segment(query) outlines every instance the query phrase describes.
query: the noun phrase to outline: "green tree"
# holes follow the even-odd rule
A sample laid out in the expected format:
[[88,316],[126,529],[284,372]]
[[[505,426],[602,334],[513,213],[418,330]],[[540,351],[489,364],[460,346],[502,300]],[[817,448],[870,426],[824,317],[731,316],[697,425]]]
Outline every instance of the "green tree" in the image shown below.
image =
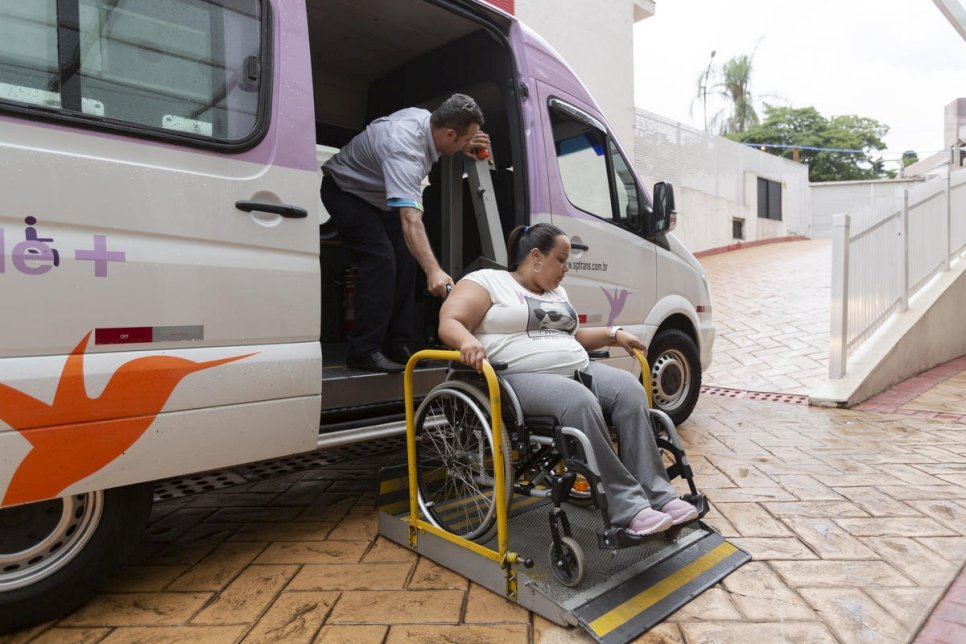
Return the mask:
[[718,75],[717,90],[730,103],[730,114],[721,122],[720,131],[724,135],[743,132],[760,121],[754,108],[750,85],[751,81],[752,64],[754,53],[751,55],[741,55],[730,58],[722,67]]
[[[750,55],[734,56],[719,67],[713,66],[710,62],[706,70],[701,71],[696,80],[697,93],[691,104],[690,114],[693,115],[695,103],[701,102],[705,124],[705,130],[715,130],[724,135],[743,131],[760,120],[754,107],[751,89],[751,77],[754,56],[758,45]],[[726,105],[716,112],[709,121],[707,111],[707,98],[720,105],[722,101]],[[712,61],[716,52],[712,50]]]
[[[862,152],[837,152],[800,148],[800,160],[809,166],[809,180],[814,182],[867,179],[882,177],[881,156],[873,156],[874,152],[885,149],[883,138],[889,130],[888,126],[870,118],[853,115],[833,116],[827,119],[813,107],[797,108],[765,105],[763,121],[741,132],[727,134],[728,138],[743,143],[764,144],[857,150]],[[793,156],[793,149],[765,148],[770,153],[789,158]]]
[[914,163],[918,162],[919,160],[918,154],[913,150],[908,150],[903,153],[901,159],[902,167],[905,168]]

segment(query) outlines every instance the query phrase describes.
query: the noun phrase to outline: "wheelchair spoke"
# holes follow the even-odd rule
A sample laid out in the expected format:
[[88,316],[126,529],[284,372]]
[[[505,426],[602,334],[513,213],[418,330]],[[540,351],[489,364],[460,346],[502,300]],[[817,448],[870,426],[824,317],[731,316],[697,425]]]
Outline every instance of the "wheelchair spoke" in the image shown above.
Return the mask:
[[427,520],[444,529],[467,538],[484,540],[495,522],[495,479],[492,441],[485,397],[462,386],[442,385],[428,395],[416,413],[417,460],[420,507]]

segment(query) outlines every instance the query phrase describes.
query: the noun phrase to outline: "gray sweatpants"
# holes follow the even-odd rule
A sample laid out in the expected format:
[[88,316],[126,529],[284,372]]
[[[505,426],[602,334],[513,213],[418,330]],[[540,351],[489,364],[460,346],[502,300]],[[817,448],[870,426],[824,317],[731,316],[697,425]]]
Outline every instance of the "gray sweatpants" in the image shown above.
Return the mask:
[[[597,398],[585,385],[565,376],[540,373],[517,373],[504,376],[516,393],[525,412],[530,415],[555,416],[561,425],[582,430],[588,437],[599,466],[612,524],[623,528],[644,506],[658,509],[678,495],[669,481],[657,447],[647,411],[646,394],[640,382],[628,372],[599,363],[591,363],[589,368],[597,393]],[[614,452],[603,412],[609,413],[618,434],[620,445],[619,459]]]

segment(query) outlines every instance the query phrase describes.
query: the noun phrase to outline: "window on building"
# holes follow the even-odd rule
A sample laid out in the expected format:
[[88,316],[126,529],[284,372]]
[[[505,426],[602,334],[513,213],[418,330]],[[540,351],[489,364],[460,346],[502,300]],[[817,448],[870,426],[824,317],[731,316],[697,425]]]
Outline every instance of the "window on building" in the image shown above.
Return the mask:
[[758,178],[757,187],[758,198],[757,201],[758,217],[781,221],[782,219],[782,183],[762,178]]
[[0,0],[0,101],[53,108],[67,114],[82,114],[102,117],[110,125],[128,124],[220,142],[235,142],[251,137],[257,124],[264,65],[262,46],[262,0],[127,0],[121,4],[114,0]]
[[634,230],[639,228],[641,220],[640,198],[633,172],[618,148],[603,130],[563,110],[552,107],[550,111],[558,166],[564,190],[570,202],[576,207],[595,216],[621,224]]
[[733,239],[738,240],[745,240],[744,229],[744,225],[745,221],[741,218],[732,218],[732,235]]

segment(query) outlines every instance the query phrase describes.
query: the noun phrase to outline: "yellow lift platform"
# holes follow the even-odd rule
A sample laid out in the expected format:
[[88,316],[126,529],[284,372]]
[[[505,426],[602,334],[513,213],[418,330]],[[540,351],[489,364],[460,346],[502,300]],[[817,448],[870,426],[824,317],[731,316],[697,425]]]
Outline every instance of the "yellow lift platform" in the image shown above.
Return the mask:
[[[552,505],[550,498],[514,493],[509,504],[495,503],[496,533],[484,543],[473,542],[436,526],[419,512],[419,491],[412,377],[414,366],[421,360],[459,360],[458,351],[419,351],[408,363],[404,378],[407,424],[407,464],[380,472],[378,533],[562,626],[579,626],[597,641],[608,644],[631,641],[751,559],[750,555],[730,543],[700,520],[643,539],[632,547],[610,548],[605,545],[605,523],[599,510],[567,503],[566,516],[571,538],[584,553],[580,585],[565,585],[553,570]],[[503,440],[500,386],[494,368],[485,361],[483,369],[489,398],[493,461],[503,462]],[[494,499],[506,498],[506,489],[514,483],[505,479],[504,468],[492,467]],[[648,366],[639,354],[645,387],[650,391]],[[452,501],[452,511],[458,512],[461,499]]]

